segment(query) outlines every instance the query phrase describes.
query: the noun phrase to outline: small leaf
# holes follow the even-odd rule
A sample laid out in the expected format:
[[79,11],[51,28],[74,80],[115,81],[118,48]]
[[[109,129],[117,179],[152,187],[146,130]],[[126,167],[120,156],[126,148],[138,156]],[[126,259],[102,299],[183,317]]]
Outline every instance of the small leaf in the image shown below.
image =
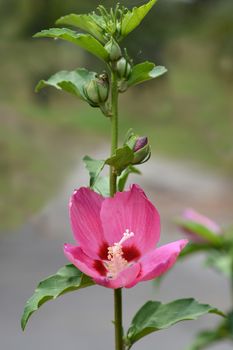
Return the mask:
[[233,277],[232,276],[232,272],[233,260],[232,252],[223,252],[218,250],[214,250],[212,249],[209,253],[209,254],[206,261],[206,265],[209,267],[211,267],[222,273],[229,278]]
[[40,282],[33,295],[27,302],[21,319],[21,326],[23,330],[24,330],[31,315],[37,310],[46,302],[52,299],[55,299],[60,296],[66,293],[84,288],[91,286],[95,284],[91,279],[91,278],[85,275],[81,272],[73,265],[67,265],[59,270],[55,275],[49,277],[41,282]]
[[74,43],[88,51],[99,58],[107,62],[109,54],[108,53],[100,42],[91,35],[89,34],[84,34],[76,33],[75,31],[65,28],[52,28],[47,30],[42,30],[42,31],[35,34],[34,37],[41,38],[39,37],[57,38],[65,40]]
[[150,301],[145,304],[137,313],[134,317],[130,326],[127,337],[131,347],[133,343],[134,343],[143,337],[153,332],[167,328],[181,321],[188,320],[194,320],[203,315],[210,313],[214,313],[223,316],[223,313],[209,305],[205,304],[200,304],[194,299],[181,299],[165,304],[155,301]]
[[136,174],[140,175],[141,173],[138,169],[130,165],[125,169],[119,177],[118,180],[118,191],[122,192],[124,189],[127,181],[130,174]]
[[104,42],[103,34],[103,30],[102,29],[98,23],[99,22],[101,21],[102,17],[95,15],[95,17],[91,14],[80,14],[82,15],[76,14],[70,14],[59,18],[56,22],[56,24],[60,25],[68,25],[76,27],[88,32],[89,33],[96,37],[99,41]]
[[149,2],[139,7],[135,7],[131,10],[133,11],[128,11],[125,15],[122,21],[121,32],[121,36],[124,38],[126,36],[137,27],[139,26],[141,22],[151,9],[153,7],[157,0],[150,0]]
[[134,66],[131,73],[130,77],[128,81],[128,86],[131,86],[136,85],[141,83],[158,77],[162,75],[167,72],[166,68],[162,66],[155,66],[155,64],[147,61],[142,63],[141,63]]
[[87,84],[94,78],[95,78],[96,74],[95,72],[90,72],[83,68],[82,69],[78,69],[74,71],[61,71],[57,73],[50,77],[47,81],[45,80],[41,80],[37,85],[35,89],[36,92],[40,91],[42,88],[51,86],[59,90],[63,90],[76,96],[82,98],[80,99],[86,100],[86,96],[85,96],[83,88]]
[[196,337],[195,340],[192,345],[187,348],[186,350],[202,350],[216,343],[217,342],[225,340],[229,338],[229,332],[227,328],[227,323],[225,323],[215,329],[200,332]]
[[124,147],[117,149],[115,155],[114,155],[106,160],[106,164],[113,166],[118,173],[122,173],[120,172],[125,169],[128,165],[130,165],[133,160],[134,154],[133,150],[131,150],[126,144]]
[[93,187],[100,173],[104,167],[105,163],[105,161],[103,160],[95,160],[88,156],[85,156],[83,159],[90,176],[90,187]]
[[189,220],[178,219],[177,222],[178,225],[189,232],[196,235],[198,238],[198,236],[203,239],[207,242],[211,243],[215,246],[221,246],[223,243],[223,237],[213,232],[206,227],[196,222]]
[[109,176],[99,176],[92,187],[94,191],[100,194],[105,197],[109,197],[110,195],[109,180]]

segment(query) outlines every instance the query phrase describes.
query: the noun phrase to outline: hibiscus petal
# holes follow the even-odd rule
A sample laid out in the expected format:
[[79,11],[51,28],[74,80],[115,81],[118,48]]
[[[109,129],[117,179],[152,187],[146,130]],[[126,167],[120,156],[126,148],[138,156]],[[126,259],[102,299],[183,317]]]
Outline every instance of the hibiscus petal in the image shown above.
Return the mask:
[[164,273],[174,265],[176,261],[178,256],[182,250],[188,242],[188,240],[179,240],[160,247],[148,253],[140,259],[141,267],[141,272],[139,278],[138,276],[138,281],[146,281],[158,277]]
[[117,277],[115,279],[111,279],[104,277],[98,278],[94,278],[94,281],[98,284],[108,288],[116,289],[125,287],[128,288],[136,284],[137,278],[138,274],[139,276],[140,270],[141,268],[139,263],[135,263],[119,273]]
[[100,275],[96,269],[94,267],[95,261],[89,258],[83,251],[80,247],[71,245],[72,244],[65,244],[64,247],[64,253],[68,260],[74,265],[82,272],[87,275],[93,278],[98,278]]
[[134,233],[134,237],[127,240],[123,245],[128,246],[135,245],[141,254],[149,251],[154,248],[160,237],[160,218],[156,209],[148,199],[142,190],[139,186],[133,185],[129,191],[119,192],[112,198],[105,199],[102,206],[100,214],[106,240],[110,246],[121,240],[124,232],[128,229]]
[[83,187],[75,191],[72,196],[70,200],[70,216],[71,224],[74,236],[79,245],[80,245],[85,253],[93,258],[98,258],[98,252],[100,247],[103,243],[103,231],[101,222],[100,218],[100,214],[101,206],[105,198],[88,188]]

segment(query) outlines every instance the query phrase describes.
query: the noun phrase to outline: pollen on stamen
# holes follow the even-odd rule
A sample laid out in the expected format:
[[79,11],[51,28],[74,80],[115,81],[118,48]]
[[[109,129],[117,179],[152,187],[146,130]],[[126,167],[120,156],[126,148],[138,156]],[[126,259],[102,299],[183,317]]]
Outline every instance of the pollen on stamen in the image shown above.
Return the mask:
[[115,278],[122,271],[128,266],[128,262],[123,256],[123,254],[122,245],[125,241],[134,236],[134,234],[132,231],[131,233],[129,229],[125,229],[127,230],[123,233],[123,236],[119,242],[115,243],[114,242],[114,246],[108,247],[108,262],[105,262],[105,267],[107,268],[108,272],[107,277],[112,279]]

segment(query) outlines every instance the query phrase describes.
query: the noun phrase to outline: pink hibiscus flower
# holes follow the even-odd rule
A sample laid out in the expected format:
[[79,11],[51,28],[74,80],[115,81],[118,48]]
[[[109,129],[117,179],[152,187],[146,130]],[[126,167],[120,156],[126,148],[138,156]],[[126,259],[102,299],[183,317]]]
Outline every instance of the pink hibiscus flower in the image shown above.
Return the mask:
[[174,265],[179,254],[188,242],[187,240],[179,240],[155,249],[160,237],[160,219],[159,214],[156,209],[148,199],[140,187],[133,185],[129,191],[119,192],[112,198],[105,198],[88,188],[81,188],[73,193],[70,202],[70,216],[73,233],[78,245],[64,244],[64,252],[67,258],[81,271],[92,278],[98,284],[106,287],[115,289],[124,287],[129,288],[137,284],[138,282],[150,280],[163,274]]

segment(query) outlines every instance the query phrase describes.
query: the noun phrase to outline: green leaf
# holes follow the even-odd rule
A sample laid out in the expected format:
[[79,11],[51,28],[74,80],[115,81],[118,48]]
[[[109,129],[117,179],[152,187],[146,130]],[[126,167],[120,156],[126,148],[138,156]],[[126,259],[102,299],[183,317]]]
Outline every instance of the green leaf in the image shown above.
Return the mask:
[[27,302],[21,319],[21,326],[23,330],[24,330],[31,315],[37,310],[46,302],[52,299],[55,299],[62,295],[66,293],[84,288],[91,286],[95,284],[91,279],[91,278],[85,275],[81,272],[73,265],[67,265],[59,270],[55,275],[49,277],[41,282],[40,282],[33,295]]
[[116,171],[117,171],[119,175],[123,169],[124,170],[128,165],[130,165],[133,160],[134,156],[134,152],[126,145],[124,147],[117,149],[114,155],[106,160],[106,164],[107,164],[114,167]]
[[192,345],[187,348],[186,350],[202,350],[217,342],[222,341],[227,339],[231,339],[231,336],[229,332],[228,320],[227,320],[222,323],[216,328],[212,330],[208,330],[200,332],[196,337],[195,340]]
[[150,0],[149,2],[139,7],[135,7],[131,10],[133,11],[128,11],[125,15],[122,21],[121,31],[121,35],[123,38],[129,34],[131,32],[137,27],[138,27],[144,18],[155,4],[157,0]]
[[83,48],[88,51],[102,60],[107,61],[108,59],[109,54],[101,43],[91,35],[89,34],[84,34],[76,33],[75,31],[65,28],[53,28],[46,30],[42,30],[42,31],[35,34],[34,37],[40,38],[41,37],[45,37],[57,39],[62,39],[73,43]]
[[123,192],[127,181],[130,174],[136,174],[140,175],[142,173],[135,167],[130,165],[125,169],[119,177],[118,180],[118,191],[122,192],[122,190]]
[[96,37],[99,41],[104,42],[103,31],[99,24],[97,23],[101,21],[102,17],[98,16],[99,15],[85,14],[80,14],[82,15],[76,14],[70,14],[59,18],[56,22],[56,24],[60,25],[70,25],[81,29],[88,32],[89,33]]
[[166,68],[162,66],[155,66],[155,64],[147,61],[136,65],[132,68],[132,71],[129,79],[127,82],[128,86],[131,86],[136,85],[141,83],[158,77],[162,75],[167,72]]
[[211,267],[222,273],[229,278],[231,278],[233,273],[232,269],[233,265],[233,258],[231,252],[224,252],[212,249],[209,253],[209,254],[206,261],[206,265],[209,267]]
[[90,187],[93,187],[100,173],[104,167],[105,163],[105,161],[103,160],[95,160],[88,156],[85,156],[83,159],[90,176]]
[[94,191],[100,194],[105,197],[109,197],[110,195],[109,180],[109,176],[99,176],[92,187]]
[[153,332],[161,330],[168,328],[177,323],[186,320],[194,320],[203,315],[210,313],[214,313],[223,316],[223,313],[209,305],[205,304],[200,304],[194,299],[181,299],[165,304],[155,301],[150,301],[145,304],[137,313],[134,317],[128,332],[127,336],[130,346],[143,337]]
[[50,77],[47,81],[45,80],[41,80],[37,85],[35,89],[36,92],[40,91],[42,88],[51,86],[59,90],[63,90],[76,96],[79,97],[84,100],[87,100],[83,90],[84,86],[90,82],[91,80],[95,78],[96,74],[95,72],[90,72],[83,68],[82,69],[78,69],[74,71],[61,71]]
[[221,334],[218,333],[217,330],[212,330],[214,331],[205,331],[201,332],[197,335],[195,340],[191,346],[186,349],[188,350],[200,350],[204,349],[217,342],[223,339],[221,335]]
[[211,243],[215,246],[221,246],[223,243],[223,238],[219,235],[213,232],[206,227],[196,222],[188,220],[179,219],[176,221],[179,226],[189,231],[205,240],[210,243]]

